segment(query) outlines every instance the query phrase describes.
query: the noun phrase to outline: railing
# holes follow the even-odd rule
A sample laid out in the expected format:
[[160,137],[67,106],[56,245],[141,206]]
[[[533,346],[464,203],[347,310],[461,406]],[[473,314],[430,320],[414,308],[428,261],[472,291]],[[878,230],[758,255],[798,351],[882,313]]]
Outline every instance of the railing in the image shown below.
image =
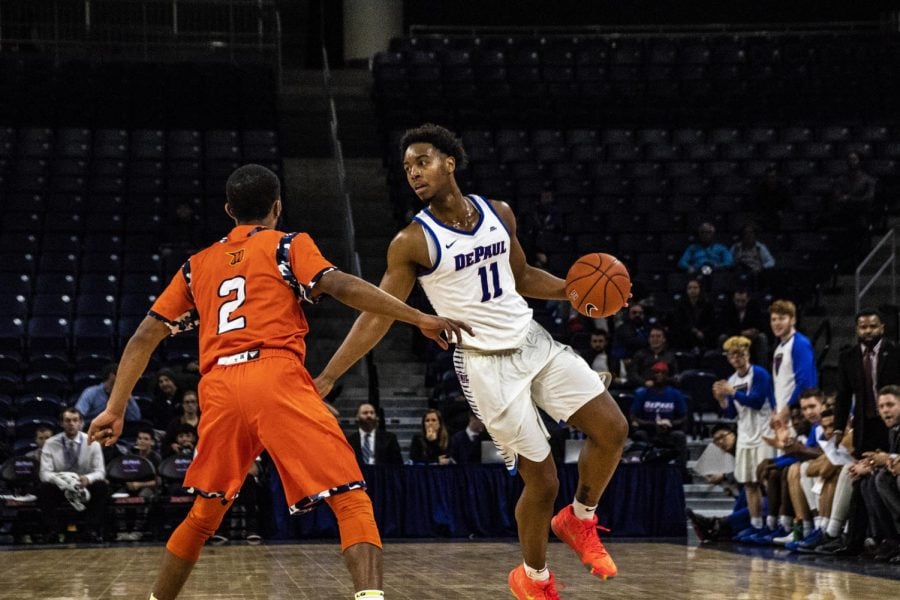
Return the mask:
[[[344,234],[346,238],[346,250],[353,274],[362,278],[361,264],[356,245],[355,222],[349,190],[346,178],[346,171],[341,142],[339,135],[339,124],[335,101],[331,86],[331,73],[327,50],[323,44],[322,48],[323,66],[323,82],[328,99],[329,107],[329,129],[332,147],[337,170],[339,190],[342,202],[345,229]],[[378,380],[378,374],[373,353],[369,352],[365,357],[369,396],[369,401],[374,407],[379,408],[380,402],[380,388]]]
[[[896,283],[896,237],[895,232],[892,228],[882,238],[858,266],[855,272],[855,309],[858,314],[862,306],[862,299],[885,273],[888,268],[890,269],[891,304],[896,305],[897,288]],[[890,249],[889,256],[885,257],[876,270],[869,278],[868,282],[863,285],[863,271],[869,263],[874,263],[876,256],[885,253],[888,247]]]
[[274,0],[0,0],[0,46],[2,50],[46,54],[57,61],[69,58],[155,60],[215,59],[236,62],[263,62],[276,64],[280,76],[281,54],[281,30],[280,15]]
[[562,36],[567,37],[622,37],[656,35],[675,36],[705,34],[793,34],[797,33],[816,34],[832,34],[838,32],[870,32],[884,29],[883,24],[876,21],[849,21],[844,22],[810,23],[748,23],[744,24],[722,23],[699,24],[621,25],[539,26],[449,26],[412,24],[409,29],[409,36],[415,37],[430,36],[480,36],[484,37],[532,35],[544,37]]
[[[830,319],[825,319],[820,324],[811,337],[811,343],[816,353],[816,359],[815,361],[817,369],[821,369],[829,353],[832,342],[832,328]],[[820,339],[822,341],[821,348],[819,344]]]

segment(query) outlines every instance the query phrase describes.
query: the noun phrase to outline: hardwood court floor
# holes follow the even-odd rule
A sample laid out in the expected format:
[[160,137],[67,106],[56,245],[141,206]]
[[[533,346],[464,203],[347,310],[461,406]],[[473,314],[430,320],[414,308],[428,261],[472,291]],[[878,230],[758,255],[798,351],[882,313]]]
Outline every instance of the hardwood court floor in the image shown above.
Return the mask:
[[[746,599],[864,600],[896,597],[898,581],[769,557],[743,555],[684,544],[612,541],[608,546],[620,569],[620,576],[605,583],[588,576],[565,545],[551,543],[548,557],[558,579],[567,586],[561,593],[562,599],[637,599],[642,598],[716,600]],[[285,600],[290,599],[345,600],[353,597],[337,544],[280,544],[276,545],[207,547],[181,597],[185,600]],[[158,546],[55,548],[0,552],[0,598],[14,600],[71,600],[147,599],[162,547]],[[391,600],[422,600],[455,599],[497,600],[511,597],[506,586],[507,571],[520,560],[517,546],[511,542],[447,542],[425,543],[390,543],[386,548],[386,599]]]

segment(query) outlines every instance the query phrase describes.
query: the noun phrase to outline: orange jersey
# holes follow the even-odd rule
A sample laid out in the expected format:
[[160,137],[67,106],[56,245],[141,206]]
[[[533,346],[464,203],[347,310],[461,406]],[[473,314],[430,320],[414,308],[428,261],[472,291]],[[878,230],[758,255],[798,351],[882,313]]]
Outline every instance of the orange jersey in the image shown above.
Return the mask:
[[310,236],[304,233],[289,234],[252,225],[234,227],[227,237],[190,257],[153,305],[149,314],[168,324],[175,333],[189,329],[199,322],[200,370],[205,375],[221,358],[260,348],[276,348],[290,350],[303,359],[305,355],[304,337],[308,330],[308,324],[299,303],[303,300],[312,301],[311,290],[321,276],[335,267],[323,257]]

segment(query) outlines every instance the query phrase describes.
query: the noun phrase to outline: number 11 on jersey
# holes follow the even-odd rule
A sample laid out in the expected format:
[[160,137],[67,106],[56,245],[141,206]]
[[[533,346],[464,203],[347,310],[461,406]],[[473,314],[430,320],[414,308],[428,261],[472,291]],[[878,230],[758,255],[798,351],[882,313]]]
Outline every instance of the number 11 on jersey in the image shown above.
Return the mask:
[[481,280],[482,292],[481,302],[485,302],[502,295],[503,291],[500,286],[500,282],[498,266],[497,262],[494,262],[489,265],[493,287],[493,294],[491,294],[488,281],[487,268],[483,266],[478,269],[478,274]]

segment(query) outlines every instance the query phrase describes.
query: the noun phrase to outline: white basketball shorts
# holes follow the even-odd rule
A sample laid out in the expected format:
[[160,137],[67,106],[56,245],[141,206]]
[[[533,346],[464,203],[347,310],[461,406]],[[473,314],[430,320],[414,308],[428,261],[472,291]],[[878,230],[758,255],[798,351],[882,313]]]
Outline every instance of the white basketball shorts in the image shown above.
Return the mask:
[[525,339],[520,348],[494,352],[482,352],[457,348],[454,357],[455,369],[465,395],[473,411],[482,422],[503,456],[510,471],[515,472],[518,455],[535,462],[544,461],[550,453],[549,434],[536,408],[541,408],[556,421],[563,423],[589,401],[603,393],[606,389],[599,375],[570,347],[555,341],[547,331],[533,320]]

